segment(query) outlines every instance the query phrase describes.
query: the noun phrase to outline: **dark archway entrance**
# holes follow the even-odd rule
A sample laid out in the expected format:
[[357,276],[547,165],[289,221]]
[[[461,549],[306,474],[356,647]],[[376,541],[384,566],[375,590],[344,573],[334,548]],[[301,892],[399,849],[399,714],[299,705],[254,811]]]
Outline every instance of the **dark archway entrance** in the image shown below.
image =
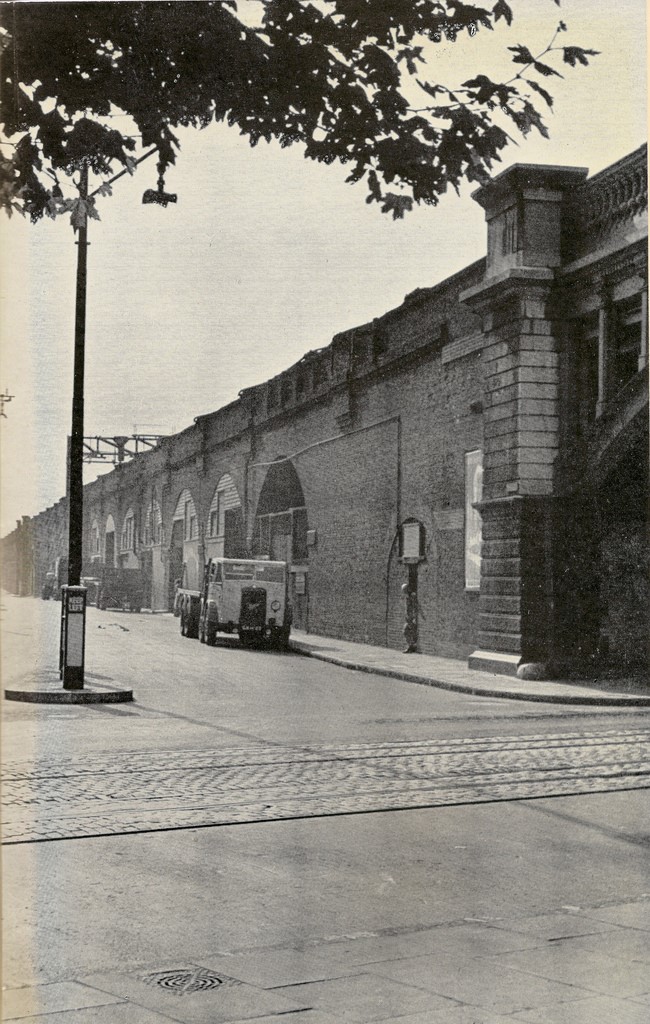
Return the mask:
[[645,441],[641,441],[628,451],[601,487],[599,497],[600,522],[600,628],[601,648],[611,668],[627,673],[648,667],[648,633],[650,600],[650,555],[648,549],[648,453]]
[[115,563],[115,524],[112,515],[108,515],[105,530],[104,559],[105,566],[113,567]]
[[648,653],[648,609],[650,605],[650,557],[647,544],[648,526],[648,455],[645,439],[635,439],[604,477],[594,482],[594,486],[560,501],[556,509],[555,535],[557,539],[554,597],[556,656],[562,665],[566,658],[570,668],[586,674],[597,673],[621,677],[647,671]]
[[177,520],[173,522],[169,550],[168,605],[169,609],[173,609],[177,586],[182,584],[183,580],[183,547],[184,525],[182,520]]
[[270,467],[261,490],[256,512],[253,542],[254,557],[266,556],[274,560],[286,561],[291,567],[291,596],[294,612],[294,624],[301,629],[308,629],[308,550],[307,541],[308,521],[304,495],[297,472],[290,460],[282,459]]

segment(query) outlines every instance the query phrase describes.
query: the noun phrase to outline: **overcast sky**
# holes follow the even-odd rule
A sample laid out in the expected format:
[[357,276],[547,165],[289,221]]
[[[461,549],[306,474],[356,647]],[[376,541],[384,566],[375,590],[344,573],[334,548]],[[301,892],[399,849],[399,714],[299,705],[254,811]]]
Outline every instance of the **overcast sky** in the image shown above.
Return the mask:
[[[253,150],[235,129],[214,125],[203,131],[183,130],[177,167],[169,172],[165,187],[178,194],[178,204],[165,209],[140,204],[143,190],[156,185],[154,159],[117,183],[112,197],[100,200],[101,223],[90,223],[85,434],[171,433],[236,398],[239,391],[281,371],[308,351],[328,344],[334,334],[385,313],[416,288],[431,286],[484,254],[486,239],[482,210],[471,200],[469,187],[460,198],[450,194],[437,208],[418,209],[396,223],[365,202],[364,187],[345,184],[346,169],[307,162],[299,150],[261,143]],[[64,494],[66,438],[70,430],[76,251],[72,229],[66,219],[32,225],[20,218],[0,215],[1,279],[0,285],[1,391],[15,395],[0,422],[2,453],[2,536],[14,527],[17,517],[38,512]],[[559,10],[551,0],[514,0],[515,27],[440,48],[441,80],[452,85],[505,60],[505,47],[523,42],[542,50],[561,16],[571,31],[560,40],[603,51],[589,68],[567,69],[565,79],[553,78],[554,112],[548,119],[550,142],[535,135],[506,151],[500,170],[516,162],[585,166],[594,174],[646,140],[644,0],[565,0]]]

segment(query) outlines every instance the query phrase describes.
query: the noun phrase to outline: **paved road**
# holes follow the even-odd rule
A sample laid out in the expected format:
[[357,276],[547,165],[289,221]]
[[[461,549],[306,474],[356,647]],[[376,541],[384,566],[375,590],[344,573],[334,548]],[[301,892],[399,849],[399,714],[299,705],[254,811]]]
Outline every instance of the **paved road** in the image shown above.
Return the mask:
[[[293,655],[245,650],[225,638],[216,651],[181,637],[172,616],[127,615],[90,610],[88,621],[88,675],[94,682],[119,682],[134,688],[137,704],[128,708],[48,708],[5,703],[4,842],[9,843],[392,810],[644,788],[650,778],[650,739],[647,712],[611,710],[603,712],[477,698],[356,672]],[[56,639],[59,607],[50,602],[7,601],[4,612],[9,668],[23,672],[29,650],[47,662]]]
[[[179,637],[176,619],[89,610],[87,666],[93,683],[133,687],[137,702],[125,707],[46,707],[4,703],[5,1017],[26,1024],[150,1024],[298,1020],[311,1024],[407,1024],[593,1024],[597,1021],[638,1024],[647,1019],[648,877],[647,849],[648,713],[640,710],[571,708],[471,697],[347,670],[294,655],[257,653],[226,645],[214,650]],[[38,601],[5,599],[2,611],[5,683],[56,658],[59,607]]]
[[346,814],[646,788],[650,777],[650,739],[644,730],[631,729],[446,740],[413,743],[299,747],[278,749],[242,748],[141,752],[98,758],[41,758],[36,766],[28,762],[11,762],[5,766],[3,793],[5,843]]

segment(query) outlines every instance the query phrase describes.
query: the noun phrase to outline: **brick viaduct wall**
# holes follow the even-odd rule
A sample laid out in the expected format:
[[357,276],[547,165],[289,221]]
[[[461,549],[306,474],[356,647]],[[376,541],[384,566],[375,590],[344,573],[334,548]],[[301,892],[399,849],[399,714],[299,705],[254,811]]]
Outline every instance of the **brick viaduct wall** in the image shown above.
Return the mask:
[[[173,581],[173,519],[181,494],[191,494],[197,530],[182,546],[187,573],[203,562],[211,504],[219,481],[228,473],[240,501],[245,546],[251,550],[261,490],[278,460],[290,460],[302,490],[310,539],[307,555],[292,567],[307,576],[300,624],[315,632],[397,647],[403,645],[404,604],[401,587],[408,574],[399,552],[400,525],[417,519],[424,527],[425,555],[418,569],[418,650],[511,671],[530,660],[551,665],[562,653],[584,659],[589,651],[579,638],[606,628],[618,651],[639,647],[639,597],[625,597],[612,581],[626,550],[638,550],[648,469],[635,470],[631,452],[640,450],[647,407],[647,293],[645,152],[639,151],[587,182],[582,170],[516,166],[477,192],[488,223],[488,255],[435,287],[414,291],[401,306],[374,321],[336,336],[327,348],[309,353],[279,376],[243,392],[239,399],[84,488],[85,551],[90,559],[93,524],[99,528],[101,559],[108,516],[114,520],[118,556],[123,518],[132,509],[136,521],[131,564],[144,563],[146,509],[159,505],[163,534],[151,545],[153,609],[168,609]],[[6,586],[24,592],[36,590],[56,555],[65,554],[66,504],[64,500],[4,538]],[[481,588],[465,589],[466,452],[483,453]],[[636,513],[621,524],[607,504],[617,472],[634,498]],[[593,596],[574,631],[566,629],[567,610],[578,606],[580,593]],[[598,569],[609,577],[609,610],[590,623],[603,592]],[[634,340],[634,373],[619,338]],[[628,375],[615,379],[625,357]]]

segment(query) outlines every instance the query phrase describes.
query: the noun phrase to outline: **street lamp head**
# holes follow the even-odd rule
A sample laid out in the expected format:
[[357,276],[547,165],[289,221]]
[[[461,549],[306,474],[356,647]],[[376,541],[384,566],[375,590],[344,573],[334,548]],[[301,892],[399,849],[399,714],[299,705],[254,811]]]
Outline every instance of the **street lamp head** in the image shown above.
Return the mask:
[[170,203],[177,203],[177,194],[168,193],[160,189],[147,189],[144,193],[142,199],[142,204],[156,204],[165,207]]

